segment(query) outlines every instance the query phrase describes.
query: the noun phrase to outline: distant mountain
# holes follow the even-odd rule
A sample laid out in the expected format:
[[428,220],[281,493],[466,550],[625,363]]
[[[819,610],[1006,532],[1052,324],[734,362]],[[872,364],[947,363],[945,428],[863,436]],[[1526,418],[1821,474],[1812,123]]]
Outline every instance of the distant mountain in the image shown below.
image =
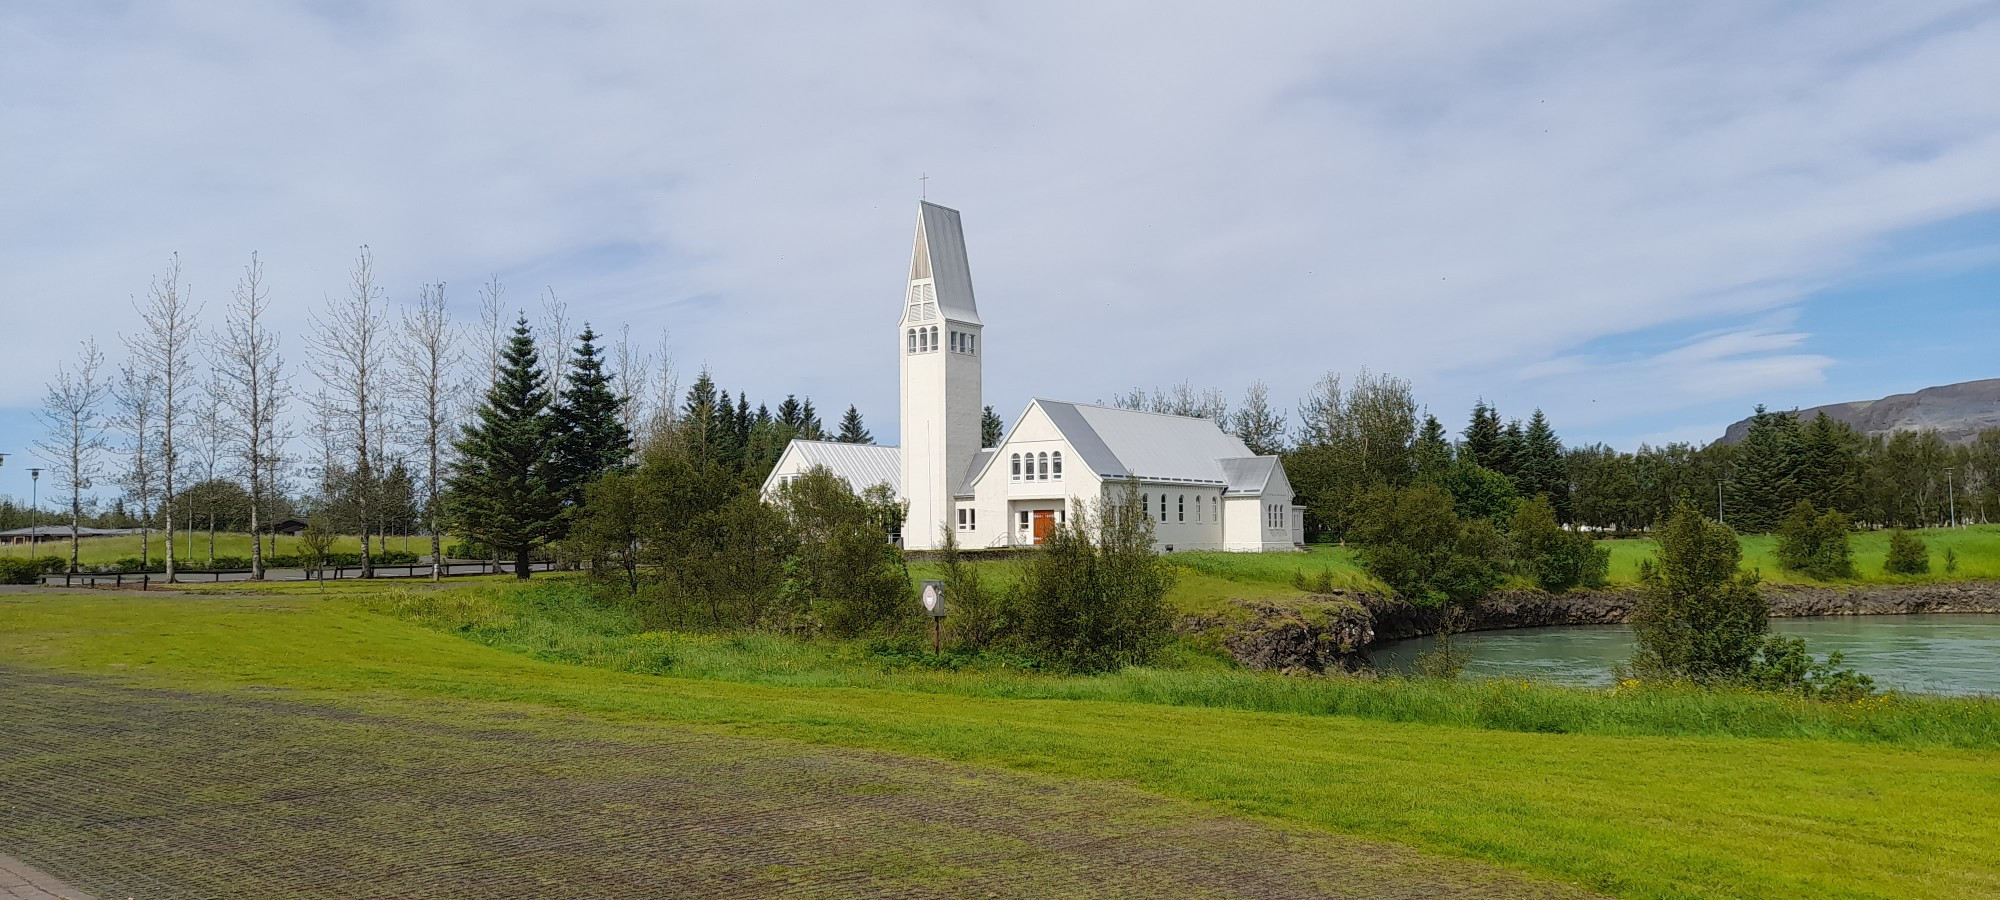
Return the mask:
[[[1895,431],[1936,429],[1947,442],[1958,444],[1969,443],[1981,429],[2000,427],[2000,377],[1927,388],[1912,393],[1896,394],[1876,400],[1839,403],[1799,410],[1796,415],[1802,420],[1811,420],[1821,411],[1867,435],[1884,434]],[[1729,426],[1723,438],[1724,443],[1736,444],[1746,436],[1750,420],[1746,418]]]

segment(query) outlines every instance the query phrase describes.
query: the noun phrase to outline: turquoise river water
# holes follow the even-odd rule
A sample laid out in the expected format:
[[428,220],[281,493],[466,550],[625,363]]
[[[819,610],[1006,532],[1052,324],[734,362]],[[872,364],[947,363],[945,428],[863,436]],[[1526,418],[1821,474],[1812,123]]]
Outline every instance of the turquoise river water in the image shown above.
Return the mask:
[[[1818,617],[1771,620],[1772,631],[1804,638],[1809,651],[1819,658],[1836,649],[1844,654],[1845,665],[1872,676],[1880,688],[1953,695],[2000,695],[2000,614],[1932,614],[1928,615]],[[1461,634],[1458,639],[1471,655],[1465,677],[1524,677],[1564,684],[1603,686],[1613,683],[1612,667],[1630,658],[1633,647],[1632,631],[1622,624],[1519,629]],[[1432,647],[1432,637],[1392,642],[1378,647],[1371,653],[1378,667],[1392,671],[1409,671],[1417,654]]]

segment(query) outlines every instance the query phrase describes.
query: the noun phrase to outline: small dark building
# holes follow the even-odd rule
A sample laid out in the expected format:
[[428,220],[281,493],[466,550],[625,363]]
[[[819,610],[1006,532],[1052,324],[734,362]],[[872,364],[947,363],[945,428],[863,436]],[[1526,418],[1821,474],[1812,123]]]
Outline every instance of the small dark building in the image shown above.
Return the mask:
[[259,529],[265,533],[273,533],[287,536],[296,537],[308,527],[308,522],[294,518],[288,518]]

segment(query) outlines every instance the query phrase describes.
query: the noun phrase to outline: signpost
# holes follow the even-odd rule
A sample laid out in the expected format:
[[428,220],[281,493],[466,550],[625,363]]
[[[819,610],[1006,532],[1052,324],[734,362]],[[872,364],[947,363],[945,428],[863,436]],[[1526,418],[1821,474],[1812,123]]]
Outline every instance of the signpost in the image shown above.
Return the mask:
[[933,620],[934,641],[933,649],[934,655],[941,653],[941,623],[946,615],[946,608],[943,581],[927,580],[921,583],[921,600],[926,612]]

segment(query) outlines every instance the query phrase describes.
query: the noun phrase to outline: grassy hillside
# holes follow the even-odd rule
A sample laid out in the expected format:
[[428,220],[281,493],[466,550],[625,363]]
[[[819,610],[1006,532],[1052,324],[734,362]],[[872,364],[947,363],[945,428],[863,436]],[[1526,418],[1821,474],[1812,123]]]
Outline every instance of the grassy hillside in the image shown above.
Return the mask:
[[[1091,679],[915,669],[861,646],[759,644],[772,638],[633,634],[612,609],[564,608],[577,599],[490,588],[417,589],[309,598],[277,591],[214,597],[0,595],[0,662],[208,690],[279,687],[293,698],[333,704],[408,703],[437,714],[481,715],[497,704],[527,704],[631,723],[671,724],[732,735],[857,747],[1095,781],[1112,781],[1292,826],[1369,836],[1558,878],[1621,896],[1972,897],[2000,893],[2000,872],[1987,849],[2000,839],[1993,701],[1889,701],[1826,708],[1765,698],[1596,694],[1521,686],[1458,685],[1429,696],[1397,694],[1409,687],[1231,674],[1133,672]],[[1351,711],[1312,691],[1382,689],[1377,711]],[[1508,723],[1481,717],[1508,706],[1571,711]],[[1878,727],[1914,715],[1945,731]],[[1817,724],[1772,731],[1776,721]],[[1393,721],[1396,704],[1416,721]]]

